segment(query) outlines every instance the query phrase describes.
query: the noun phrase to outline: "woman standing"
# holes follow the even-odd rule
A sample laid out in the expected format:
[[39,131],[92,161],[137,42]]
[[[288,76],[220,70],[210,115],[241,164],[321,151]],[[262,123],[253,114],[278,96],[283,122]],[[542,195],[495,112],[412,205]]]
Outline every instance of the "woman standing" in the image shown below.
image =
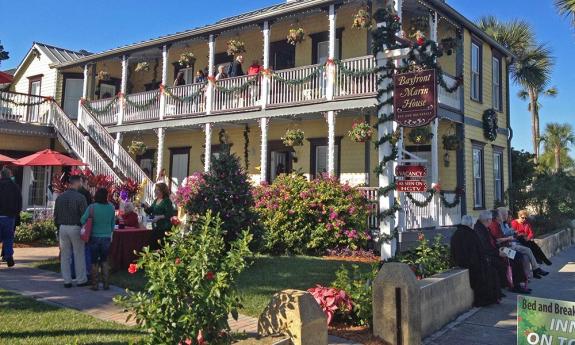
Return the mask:
[[536,260],[539,264],[544,263],[547,265],[551,265],[552,263],[546,256],[541,249],[533,240],[535,235],[533,230],[528,220],[529,214],[527,210],[522,210],[518,212],[518,219],[512,221],[511,224],[512,228],[515,230],[519,243],[524,246],[530,248]]
[[110,246],[112,233],[115,226],[115,207],[108,202],[108,192],[106,188],[101,188],[96,191],[94,199],[94,203],[89,206],[84,213],[81,219],[81,223],[85,224],[89,218],[92,218],[92,230],[90,239],[88,244],[91,252],[91,289],[95,291],[99,290],[99,271],[101,267],[101,274],[104,290],[109,290],[109,264],[107,260]]
[[171,228],[171,217],[175,215],[175,211],[172,203],[169,197],[170,193],[168,186],[164,183],[157,183],[154,190],[155,199],[151,206],[145,209],[147,214],[153,217],[151,220],[152,224],[152,242],[150,246],[151,249],[156,250],[161,248],[163,240],[166,234]]

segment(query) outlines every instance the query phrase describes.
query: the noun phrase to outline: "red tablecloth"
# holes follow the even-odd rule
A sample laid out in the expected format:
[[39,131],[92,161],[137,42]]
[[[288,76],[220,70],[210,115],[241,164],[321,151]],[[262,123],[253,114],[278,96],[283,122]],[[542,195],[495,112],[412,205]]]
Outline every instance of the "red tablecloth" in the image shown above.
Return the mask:
[[113,239],[111,244],[109,257],[111,260],[112,268],[116,270],[122,270],[127,269],[129,265],[137,260],[137,256],[134,254],[134,250],[139,253],[142,249],[142,248],[150,244],[151,240],[152,231],[144,228],[127,228],[123,229],[116,229],[113,233]]

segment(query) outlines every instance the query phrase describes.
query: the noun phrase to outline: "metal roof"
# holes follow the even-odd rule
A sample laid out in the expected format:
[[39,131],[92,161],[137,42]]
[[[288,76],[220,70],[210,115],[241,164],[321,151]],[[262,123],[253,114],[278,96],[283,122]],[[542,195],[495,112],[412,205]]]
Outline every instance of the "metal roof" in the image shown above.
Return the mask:
[[92,53],[86,52],[79,52],[57,47],[43,43],[39,42],[34,42],[34,46],[39,49],[41,53],[45,54],[53,63],[59,64],[73,61],[89,55]]

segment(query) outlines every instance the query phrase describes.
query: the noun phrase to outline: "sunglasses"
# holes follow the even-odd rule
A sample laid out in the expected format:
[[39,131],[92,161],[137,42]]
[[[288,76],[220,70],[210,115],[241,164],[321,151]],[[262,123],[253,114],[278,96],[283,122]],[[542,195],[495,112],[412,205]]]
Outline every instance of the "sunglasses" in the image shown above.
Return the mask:
[[527,217],[523,216],[521,216],[520,219],[527,219]]

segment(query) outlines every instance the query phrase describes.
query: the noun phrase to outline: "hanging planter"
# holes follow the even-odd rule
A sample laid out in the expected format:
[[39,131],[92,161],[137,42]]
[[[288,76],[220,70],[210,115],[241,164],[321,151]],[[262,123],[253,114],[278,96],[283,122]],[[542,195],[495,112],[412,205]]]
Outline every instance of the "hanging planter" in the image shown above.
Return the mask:
[[97,76],[97,80],[102,81],[106,81],[110,79],[110,76],[108,72],[103,70],[102,70],[98,72]]
[[181,67],[186,68],[192,67],[195,64],[196,60],[196,59],[193,53],[191,52],[185,52],[180,55],[178,62]]
[[232,39],[227,42],[227,54],[230,56],[235,56],[246,52],[245,44],[243,41]]
[[150,70],[150,66],[149,62],[141,62],[137,63],[134,69],[135,72],[140,72],[144,71],[146,72]]
[[302,146],[303,144],[304,136],[304,132],[300,129],[288,129],[282,138],[281,138],[284,144],[284,145],[292,147],[297,146]]
[[295,45],[304,41],[305,37],[305,32],[302,28],[299,28],[295,29],[289,29],[287,37],[287,42],[295,46]]
[[348,135],[352,141],[359,143],[365,142],[369,141],[372,137],[374,133],[374,128],[366,122],[362,121],[363,122],[357,122],[353,124],[351,129],[348,133]]
[[449,38],[445,38],[440,41],[440,46],[444,53],[445,52],[448,56],[452,55],[456,48],[457,44],[457,43],[456,39],[452,37],[447,37]]
[[144,142],[140,141],[137,141],[133,140],[128,148],[128,152],[133,155],[135,156],[144,155],[147,150],[147,146]]
[[442,140],[444,149],[447,150],[458,150],[462,148],[462,146],[463,142],[459,139],[457,135],[453,134],[448,134],[450,135],[443,135]]
[[372,19],[370,14],[367,10],[363,9],[359,9],[357,13],[354,16],[353,25],[352,23],[352,28],[361,29],[370,29],[372,26]]
[[423,127],[419,127],[411,129],[408,135],[409,140],[413,143],[416,144],[420,145],[424,144],[428,144],[433,137],[433,135],[428,125]]

